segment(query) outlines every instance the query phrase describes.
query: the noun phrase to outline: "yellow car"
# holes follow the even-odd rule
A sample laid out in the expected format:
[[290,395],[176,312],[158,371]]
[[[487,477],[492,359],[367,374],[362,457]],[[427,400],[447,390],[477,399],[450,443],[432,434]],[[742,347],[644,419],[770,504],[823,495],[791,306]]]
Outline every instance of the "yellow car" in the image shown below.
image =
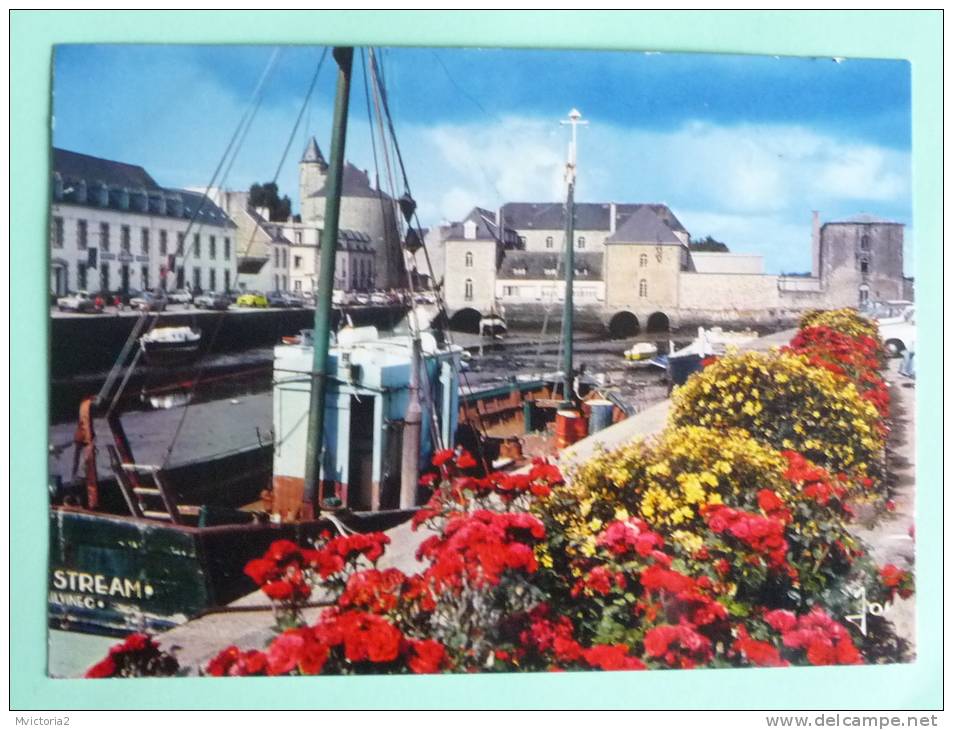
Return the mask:
[[237,306],[241,307],[268,308],[268,301],[264,295],[256,293],[247,293],[240,295],[236,301]]

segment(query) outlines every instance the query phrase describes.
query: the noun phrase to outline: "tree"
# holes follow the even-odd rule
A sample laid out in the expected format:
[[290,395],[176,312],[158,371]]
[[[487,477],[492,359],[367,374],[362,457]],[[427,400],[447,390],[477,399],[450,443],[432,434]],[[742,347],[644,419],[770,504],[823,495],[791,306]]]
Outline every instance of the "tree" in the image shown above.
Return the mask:
[[286,222],[291,215],[291,201],[287,195],[280,198],[277,183],[270,182],[263,184],[253,183],[249,191],[249,203],[252,208],[269,208],[269,220],[277,222]]
[[703,239],[691,239],[689,246],[692,251],[707,252],[723,252],[728,253],[730,248],[724,243],[716,240],[710,234]]

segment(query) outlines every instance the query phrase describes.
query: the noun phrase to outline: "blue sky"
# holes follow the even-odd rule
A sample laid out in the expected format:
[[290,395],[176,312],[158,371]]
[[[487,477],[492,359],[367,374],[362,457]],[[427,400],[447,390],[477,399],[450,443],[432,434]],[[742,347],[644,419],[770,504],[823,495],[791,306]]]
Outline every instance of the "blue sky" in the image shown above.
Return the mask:
[[[383,66],[399,139],[424,225],[461,217],[475,204],[494,209],[501,202],[559,200],[568,131],[557,123],[575,106],[591,124],[580,132],[577,201],[667,202],[694,236],[714,235],[736,251],[764,253],[768,271],[808,270],[811,209],[818,209],[826,221],[865,211],[908,224],[906,270],[912,271],[910,74],[906,62],[680,54],[394,48],[383,50]],[[58,46],[54,62],[54,144],[63,148],[142,165],[164,186],[200,186],[208,182],[274,49],[254,46],[73,46]],[[272,178],[321,53],[321,47],[282,47],[253,125],[225,184],[236,189]],[[329,56],[278,182],[297,207],[297,161],[310,133],[327,152],[336,68]],[[356,58],[347,153],[353,163],[374,173],[361,65]]]

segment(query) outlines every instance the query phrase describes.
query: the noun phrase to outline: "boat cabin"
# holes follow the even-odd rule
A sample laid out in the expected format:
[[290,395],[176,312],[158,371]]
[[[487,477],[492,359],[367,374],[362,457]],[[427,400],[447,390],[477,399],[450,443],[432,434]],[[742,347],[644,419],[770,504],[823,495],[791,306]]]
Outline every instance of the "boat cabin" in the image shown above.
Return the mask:
[[[389,509],[398,507],[401,467],[402,431],[408,404],[411,377],[412,339],[408,334],[381,334],[374,326],[341,329],[328,352],[324,443],[321,452],[321,502],[327,506],[342,506],[354,511]],[[274,493],[302,488],[304,481],[313,351],[309,333],[305,332],[297,344],[281,344],[274,349]],[[418,469],[426,469],[435,450],[435,443],[453,444],[457,424],[460,347],[440,348],[431,333],[421,333],[420,401],[423,412]]]

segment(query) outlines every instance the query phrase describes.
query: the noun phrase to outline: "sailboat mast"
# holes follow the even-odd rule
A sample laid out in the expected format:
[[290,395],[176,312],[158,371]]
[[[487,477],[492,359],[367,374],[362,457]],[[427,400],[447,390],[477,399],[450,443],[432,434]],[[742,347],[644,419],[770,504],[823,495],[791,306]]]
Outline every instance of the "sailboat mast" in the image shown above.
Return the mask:
[[571,139],[566,167],[567,192],[565,226],[565,250],[564,257],[565,289],[562,325],[563,359],[563,392],[564,402],[570,404],[572,399],[574,373],[573,364],[573,291],[574,269],[574,189],[576,173],[576,157],[577,125],[588,123],[581,120],[581,115],[577,109],[571,109],[567,120],[560,123],[571,125]]
[[319,267],[316,296],[313,338],[313,362],[311,382],[305,471],[304,502],[305,517],[309,517],[319,492],[320,464],[324,434],[327,367],[330,335],[330,322],[342,184],[342,180],[353,52],[352,47],[336,47],[332,54],[339,67],[331,140],[328,174],[326,182],[326,202],[324,224],[320,240]]

